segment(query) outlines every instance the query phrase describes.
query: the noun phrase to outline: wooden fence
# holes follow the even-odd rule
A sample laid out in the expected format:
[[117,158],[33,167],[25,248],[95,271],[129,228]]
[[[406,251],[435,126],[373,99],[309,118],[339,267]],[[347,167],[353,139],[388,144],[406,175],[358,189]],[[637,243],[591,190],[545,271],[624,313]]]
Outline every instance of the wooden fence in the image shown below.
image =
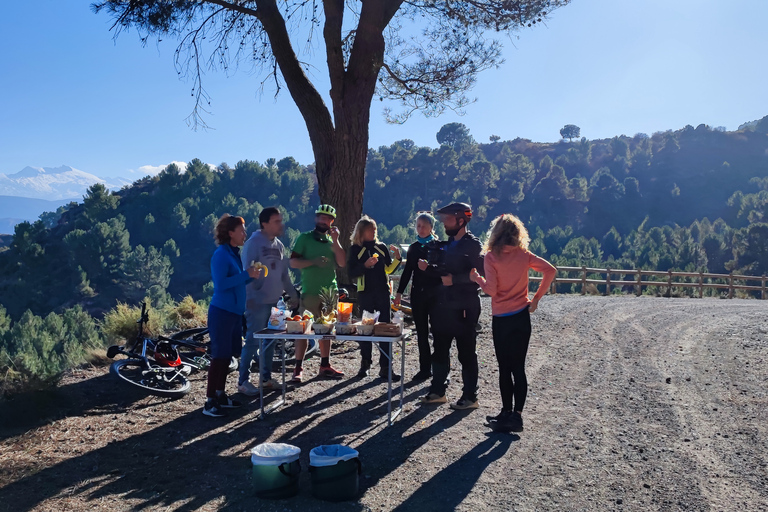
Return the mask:
[[[750,276],[734,274],[722,274],[662,271],[611,269],[607,269],[584,267],[557,267],[558,273],[579,273],[580,277],[556,277],[552,284],[550,292],[555,294],[557,284],[581,284],[581,294],[587,294],[587,285],[604,285],[606,289],[605,293],[610,295],[612,287],[633,287],[636,295],[641,296],[643,287],[653,286],[667,288],[667,295],[671,296],[672,287],[697,288],[699,298],[703,297],[704,288],[728,289],[728,298],[733,298],[735,290],[759,291],[762,299],[766,299],[766,276]],[[633,276],[633,280],[619,279],[613,279],[613,276]],[[540,282],[542,278],[538,276],[529,276],[531,282]],[[595,279],[589,277],[596,274],[603,275],[605,279]],[[746,283],[759,281],[760,285]],[[685,282],[679,278],[691,279]]]
[[[620,269],[580,267],[557,267],[558,274],[563,273],[569,274],[580,273],[579,277],[556,277],[551,286],[550,293],[556,293],[556,287],[560,284],[581,284],[581,295],[587,294],[587,285],[605,285],[605,295],[610,294],[613,287],[632,287],[636,295],[641,296],[643,287],[653,286],[667,289],[667,295],[671,296],[672,287],[697,288],[699,298],[703,298],[704,288],[728,289],[728,298],[733,298],[735,290],[759,291],[762,299],[766,299],[766,276],[750,276],[734,274],[723,274],[641,270],[637,269],[629,270]],[[543,277],[532,274],[529,278],[530,282],[540,282]],[[633,280],[619,279],[613,279],[613,276],[633,276]],[[400,275],[394,275],[390,277],[396,283],[400,280]],[[598,279],[592,278],[596,274],[603,275],[605,279]],[[759,285],[746,283],[759,281]],[[679,278],[690,279],[692,281],[683,281]]]

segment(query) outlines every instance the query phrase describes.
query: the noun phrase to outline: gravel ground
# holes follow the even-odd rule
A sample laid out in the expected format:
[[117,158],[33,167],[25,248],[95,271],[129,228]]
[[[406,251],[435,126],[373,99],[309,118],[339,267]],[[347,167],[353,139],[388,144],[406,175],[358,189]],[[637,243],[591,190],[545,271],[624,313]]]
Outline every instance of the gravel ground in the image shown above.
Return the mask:
[[[249,451],[261,442],[286,442],[301,447],[303,468],[308,468],[308,451],[320,444],[343,443],[358,449],[363,465],[360,500],[335,506],[342,510],[585,510],[768,510],[768,364],[768,301],[564,296],[546,296],[533,318],[534,329],[527,367],[530,387],[523,434],[492,434],[483,424],[485,415],[498,413],[500,402],[488,317],[478,341],[480,364],[480,410],[454,413],[446,406],[420,406],[415,402],[427,385],[406,382],[406,407],[392,427],[386,427],[386,384],[376,378],[323,381],[314,379],[289,393],[289,404],[263,421],[256,420],[257,402],[252,402],[225,420],[203,417],[204,376],[193,376],[193,393],[174,402],[146,396],[119,385],[103,366],[69,374],[56,390],[0,402],[0,510],[196,510],[325,511],[329,504],[312,499],[310,475],[302,472],[300,495],[285,501],[260,501],[251,492]],[[352,343],[336,346],[332,361],[349,375],[356,373],[359,355]],[[416,343],[406,345],[407,379],[416,372]],[[456,361],[448,398],[459,398],[461,383]],[[319,360],[311,359],[305,367],[315,371]]]

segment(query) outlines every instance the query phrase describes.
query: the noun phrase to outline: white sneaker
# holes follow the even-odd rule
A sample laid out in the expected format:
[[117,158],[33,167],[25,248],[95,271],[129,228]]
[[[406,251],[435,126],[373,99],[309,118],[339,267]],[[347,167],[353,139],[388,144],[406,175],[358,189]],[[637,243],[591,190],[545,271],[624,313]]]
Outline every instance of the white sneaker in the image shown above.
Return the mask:
[[263,381],[262,385],[264,390],[274,390],[279,389],[283,386],[280,383],[273,379],[268,379],[270,380]]
[[247,396],[255,396],[259,395],[259,388],[255,386],[249,381],[245,381],[245,382],[237,386],[237,391]]

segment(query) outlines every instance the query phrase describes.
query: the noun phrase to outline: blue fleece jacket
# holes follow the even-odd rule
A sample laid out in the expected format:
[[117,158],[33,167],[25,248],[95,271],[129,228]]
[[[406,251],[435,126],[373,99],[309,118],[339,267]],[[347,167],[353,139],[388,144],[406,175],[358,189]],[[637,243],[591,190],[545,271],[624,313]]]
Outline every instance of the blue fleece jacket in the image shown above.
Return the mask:
[[251,280],[249,274],[243,268],[238,249],[228,244],[218,246],[211,259],[211,272],[214,286],[214,290],[211,305],[236,314],[244,314],[246,301],[246,283]]

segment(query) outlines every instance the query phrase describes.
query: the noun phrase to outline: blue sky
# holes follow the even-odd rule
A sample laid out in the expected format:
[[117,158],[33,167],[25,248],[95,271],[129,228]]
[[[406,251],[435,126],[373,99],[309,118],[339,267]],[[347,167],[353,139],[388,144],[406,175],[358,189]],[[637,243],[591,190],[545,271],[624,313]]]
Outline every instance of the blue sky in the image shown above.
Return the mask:
[[[768,66],[764,65],[768,56],[768,1],[758,0],[573,0],[572,4],[554,12],[546,25],[522,31],[519,39],[505,44],[505,65],[483,73],[470,96],[479,98],[462,117],[451,113],[432,119],[417,115],[403,125],[388,125],[382,117],[382,104],[374,101],[369,146],[388,145],[399,139],[411,139],[421,146],[436,147],[435,133],[447,122],[463,122],[479,142],[496,133],[504,139],[524,137],[543,142],[557,140],[563,124],[578,124],[584,137],[595,139],[622,134],[649,133],[703,123],[735,129],[739,124],[768,115]],[[170,40],[142,47],[135,32],[124,33],[114,42],[108,16],[92,14],[89,0],[29,0],[5,4],[0,22],[0,70],[0,173],[16,173],[26,165],[51,167],[65,164],[99,176],[137,177],[143,169],[196,158],[214,164],[292,156],[305,165],[314,160],[303,121],[287,93],[274,100],[271,91],[258,95],[259,78],[242,71],[228,77],[219,72],[205,75],[205,86],[212,98],[211,113],[205,120],[215,129],[192,131],[184,121],[192,110],[191,82],[179,80],[172,61],[176,43]],[[319,70],[313,78],[326,80]]]

